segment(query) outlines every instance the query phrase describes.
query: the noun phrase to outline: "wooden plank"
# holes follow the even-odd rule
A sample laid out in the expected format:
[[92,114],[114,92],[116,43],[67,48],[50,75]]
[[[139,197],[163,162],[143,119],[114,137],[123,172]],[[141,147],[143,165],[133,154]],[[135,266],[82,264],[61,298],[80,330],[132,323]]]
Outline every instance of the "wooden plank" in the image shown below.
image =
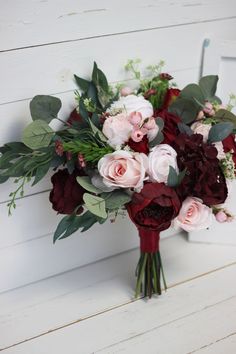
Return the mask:
[[[135,282],[134,273],[138,255],[138,250],[134,250],[64,274],[9,292],[0,295],[0,347],[6,347],[67,325],[73,322],[80,321],[96,314],[127,303],[132,302]],[[69,338],[71,333],[81,339],[75,349],[81,353],[91,352],[100,348],[97,341],[101,338],[104,346],[114,342],[118,338],[124,338],[134,330],[139,331],[134,327],[131,331],[128,327],[128,321],[132,325],[148,329],[151,326],[175,319],[228,297],[235,295],[236,287],[233,281],[236,273],[235,267],[230,267],[216,275],[210,274],[201,279],[178,286],[177,285],[212,271],[236,261],[235,251],[234,247],[222,247],[214,245],[189,244],[181,235],[164,239],[161,243],[162,256],[167,280],[170,287],[176,286],[177,292],[171,288],[158,299],[154,299],[147,304],[139,300],[135,306],[125,307],[117,313],[113,311],[106,317],[104,330],[99,318],[95,320],[93,327],[93,319],[75,325],[54,333],[60,342],[60,332],[65,339],[61,350],[65,352],[65,345],[69,345]],[[83,328],[90,328],[90,333],[96,333],[95,327],[98,320],[98,337],[94,335],[94,348],[87,347],[82,338],[87,338]],[[53,352],[57,352],[54,335],[48,339]],[[110,324],[112,320],[114,332],[106,336],[105,332]],[[44,352],[41,346],[41,338],[35,341],[38,352]],[[139,319],[133,321],[132,317],[138,315],[141,310]],[[31,351],[28,347],[22,346],[26,353]],[[125,323],[118,322],[125,316]],[[119,336],[114,335],[117,329]],[[65,256],[69,249],[65,249]],[[87,343],[89,347],[93,343]],[[129,312],[129,316],[124,315]]]
[[56,42],[71,41],[90,38],[96,36],[107,36],[114,34],[172,26],[198,22],[213,21],[220,19],[229,18],[236,16],[235,0],[225,0],[223,4],[221,0],[207,0],[199,2],[192,0],[186,1],[170,0],[166,1],[144,0],[130,0],[123,5],[118,3],[111,2],[107,0],[101,0],[98,5],[97,0],[87,1],[83,0],[78,3],[76,0],[42,1],[38,0],[31,2],[24,0],[17,2],[10,0],[2,6],[0,15],[1,31],[4,35],[2,36],[0,50],[10,50],[15,48],[47,44]]
[[[72,74],[75,73],[85,76],[89,75],[94,59],[106,73],[110,82],[114,82],[129,78],[124,73],[122,69],[128,58],[139,57],[143,59],[143,66],[156,63],[161,59],[165,59],[167,64],[165,70],[170,71],[182,70],[189,68],[195,68],[199,66],[203,39],[209,31],[213,31],[220,37],[234,38],[234,33],[232,30],[236,23],[236,19],[231,20],[217,21],[213,23],[204,23],[192,24],[185,27],[168,28],[159,29],[148,32],[129,33],[122,35],[117,35],[115,39],[111,37],[94,38],[90,40],[58,44],[49,46],[38,47],[9,52],[0,53],[0,104],[7,103],[28,98],[40,93],[51,94],[66,92],[75,88],[75,85],[72,80]],[[150,45],[150,38],[153,38],[156,44]],[[106,53],[116,53],[112,57]],[[40,65],[35,65],[40,57]],[[163,38],[168,38],[168,40],[163,40]]]
[[219,339],[215,342],[205,346],[194,352],[197,354],[223,354],[221,353],[233,354],[235,353],[236,343],[236,334],[230,334],[225,338]]
[[[198,349],[212,342],[228,335],[236,330],[235,312],[236,308],[236,283],[231,281],[236,277],[236,264],[169,289],[167,293],[158,299],[154,298],[148,302],[141,300],[128,304],[76,323],[72,323],[47,334],[38,336],[33,339],[5,350],[9,354],[33,353],[35,354],[47,352],[48,347],[52,353],[64,354],[70,347],[70,354],[77,353],[93,353],[91,352],[115,353],[119,351],[143,353],[149,347],[149,353],[166,353],[177,354],[181,353],[186,354]],[[75,313],[77,308],[74,304],[73,308]],[[100,296],[106,292],[98,292]],[[16,324],[14,318],[11,325]],[[38,320],[34,317],[34,324]],[[47,313],[46,319],[51,316]]]

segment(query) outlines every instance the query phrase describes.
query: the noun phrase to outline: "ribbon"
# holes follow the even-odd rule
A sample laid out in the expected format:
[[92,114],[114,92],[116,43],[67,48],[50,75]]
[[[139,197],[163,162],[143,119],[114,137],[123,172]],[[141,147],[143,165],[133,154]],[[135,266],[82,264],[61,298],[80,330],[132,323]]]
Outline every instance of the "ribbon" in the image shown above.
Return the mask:
[[141,252],[148,253],[156,253],[158,250],[159,252],[159,244],[160,234],[159,232],[155,230],[151,230],[144,228],[139,228],[140,246]]

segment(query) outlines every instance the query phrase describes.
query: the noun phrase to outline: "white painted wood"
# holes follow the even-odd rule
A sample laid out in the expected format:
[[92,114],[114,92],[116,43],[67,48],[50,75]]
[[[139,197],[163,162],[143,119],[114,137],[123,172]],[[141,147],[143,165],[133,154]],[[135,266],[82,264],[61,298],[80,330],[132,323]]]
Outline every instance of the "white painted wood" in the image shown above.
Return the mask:
[[[189,312],[195,312],[211,304],[235,295],[236,288],[232,280],[235,276],[235,267],[229,266],[223,274],[216,277],[212,274],[206,276],[207,280],[202,281],[197,277],[236,262],[235,249],[228,246],[222,247],[214,245],[189,244],[181,235],[173,237],[162,240],[161,245],[162,255],[167,281],[170,288],[163,296],[146,304],[138,301],[139,305],[133,309],[132,301],[135,281],[134,272],[138,256],[138,250],[127,252],[111,258],[80,268],[71,271],[0,295],[0,349],[12,345],[80,320],[85,320],[89,317],[127,303],[131,303],[131,311],[128,306],[123,307],[124,313],[128,311],[130,320],[125,321],[123,330],[127,334],[133,331],[127,329],[128,323],[140,308],[144,316],[140,314],[140,320],[135,321],[138,326],[142,325],[147,329],[155,325],[159,318],[161,322],[168,322],[171,316],[178,318]],[[121,331],[121,323],[114,310],[104,322],[106,327],[111,319],[114,315],[114,331],[111,338],[112,344],[116,339],[115,330]],[[94,335],[95,346],[91,351],[99,348],[97,343],[101,334],[102,341],[106,341],[105,331],[95,336],[93,319],[89,319],[88,328]],[[87,336],[81,335],[80,325],[84,326],[83,322],[75,327],[78,332],[77,338],[81,338],[79,345],[76,349],[81,353],[85,353],[81,348],[85,348]],[[176,288],[179,284],[197,278],[184,286],[175,294],[172,287]],[[62,330],[62,338],[65,334],[65,343],[67,343],[67,334]],[[43,351],[36,340],[36,348]],[[23,346],[26,353],[36,349],[27,349]],[[94,318],[96,323],[100,321],[99,316]]]
[[[4,52],[0,53],[0,71],[1,75],[0,88],[0,104],[16,101],[32,97],[37,94],[43,93],[48,94],[56,94],[69,91],[76,87],[72,80],[73,72],[85,76],[90,74],[94,59],[105,72],[110,82],[115,82],[130,77],[124,74],[123,66],[129,58],[139,57],[143,59],[143,66],[155,63],[164,58],[167,64],[165,70],[169,71],[173,71],[199,67],[203,40],[209,32],[213,31],[222,39],[224,35],[234,40],[236,36],[231,28],[236,26],[236,19],[224,20],[212,23],[192,24],[185,28],[178,26],[174,28],[170,27],[161,29],[157,29],[150,32],[129,33],[122,35],[118,35],[114,38],[110,37],[95,38],[85,41],[64,43],[48,46],[37,47],[8,52]],[[156,45],[150,45],[151,38],[155,40]],[[110,53],[115,53],[115,56],[107,55],[108,48]],[[40,65],[35,65],[38,61],[40,57]]]
[[[236,94],[236,41],[228,40],[221,40],[215,37],[212,39],[205,40],[203,75],[208,75],[212,73],[218,74],[220,79],[216,94],[222,99],[223,104],[228,104],[229,96],[232,93]],[[227,223],[219,224],[216,220],[209,229],[198,232],[189,232],[189,240],[193,242],[210,242],[224,244],[232,244],[236,245],[236,218],[235,221],[231,223]],[[230,184],[229,197],[224,205],[232,214],[236,216],[236,182],[235,180]]]
[[99,3],[95,0],[85,1],[67,0],[66,2],[62,0],[41,1],[39,0],[32,1],[22,0],[17,2],[10,0],[1,7],[0,19],[1,30],[4,34],[1,39],[0,50],[10,50],[15,48],[39,45],[65,41],[72,41],[90,38],[100,36],[106,36],[133,31],[148,30],[155,28],[160,28],[185,24],[231,18],[236,16],[236,8],[234,0],[226,0],[223,2],[220,0],[206,0],[197,2],[193,0],[184,1],[172,0],[161,1],[153,0],[133,0],[116,2],[105,0],[100,0]]
[[[115,353],[119,352],[132,353],[142,353],[149,348],[147,352],[156,353],[187,354],[235,332],[236,328],[235,314],[236,308],[236,285],[232,280],[236,274],[236,265],[228,267],[170,288],[166,294],[159,298],[154,298],[148,302],[141,300],[121,306],[92,317],[79,321],[66,325],[54,331],[40,335],[26,342],[5,350],[6,353],[13,354],[29,353],[36,354],[47,352],[48,347],[52,353],[64,354],[69,349],[70,353]],[[15,322],[15,318],[11,318],[13,327]],[[98,296],[104,294],[99,291]],[[34,317],[34,324],[38,318]],[[53,308],[54,301],[50,304]],[[73,306],[75,313],[77,308]],[[193,265],[192,261],[189,266]]]
[[225,338],[219,339],[215,342],[208,345],[196,351],[196,354],[215,354],[230,353],[234,354],[235,353],[236,343],[236,334],[230,334]]

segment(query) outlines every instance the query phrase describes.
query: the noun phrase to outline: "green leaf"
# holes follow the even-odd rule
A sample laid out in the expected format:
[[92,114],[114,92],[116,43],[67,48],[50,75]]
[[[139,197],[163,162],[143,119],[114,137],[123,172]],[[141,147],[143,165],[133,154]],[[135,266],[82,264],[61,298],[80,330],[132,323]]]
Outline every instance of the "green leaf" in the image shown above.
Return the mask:
[[169,173],[168,177],[167,184],[169,187],[176,187],[178,184],[178,175],[175,169],[171,166],[169,166]]
[[218,122],[231,122],[234,126],[235,129],[236,127],[236,115],[229,111],[224,109],[221,109],[217,111],[214,117]]
[[201,89],[206,100],[211,100],[215,95],[217,87],[218,79],[219,79],[217,75],[211,75],[203,77],[202,77],[199,82],[199,85]]
[[4,153],[0,158],[0,169],[6,169],[10,167],[11,167],[12,163],[10,162],[14,160],[19,156],[17,152],[8,151]]
[[181,118],[182,121],[186,124],[190,123],[195,120],[198,114],[201,109],[200,107],[194,100],[185,98],[177,98],[174,103],[170,106],[168,110],[176,115]]
[[131,198],[127,193],[121,190],[115,190],[115,191],[108,193],[102,193],[101,196],[105,200],[106,208],[110,210],[117,210],[126,204],[130,202]]
[[2,176],[15,177],[20,177],[25,175],[25,165],[28,160],[28,157],[22,157],[20,158],[6,170],[2,172]]
[[56,118],[58,113],[61,108],[61,103],[60,99],[57,98],[52,96],[44,95],[37,95],[31,100],[30,105],[30,109],[31,115],[33,120],[42,120],[48,123],[53,119]]
[[91,181],[90,177],[86,176],[82,176],[84,177],[77,177],[76,179],[79,184],[86,190],[92,193],[98,194],[103,192],[98,188],[95,187],[91,182]]
[[49,161],[48,162],[44,164],[39,166],[36,170],[34,181],[33,180],[32,186],[36,185],[38,182],[42,180],[44,176],[48,173],[51,163],[51,160]]
[[95,85],[91,82],[89,85],[87,92],[87,95],[89,99],[90,97],[93,102],[93,104],[94,102],[97,106],[99,102],[98,101],[97,89],[96,89]]
[[205,98],[201,88],[196,84],[189,84],[182,90],[179,97],[181,98],[190,99],[195,99],[201,103],[202,104],[204,104],[205,100]]
[[106,210],[105,207],[105,199],[86,193],[83,195],[83,199],[88,210],[95,215],[102,218],[106,218],[107,216]]
[[221,141],[223,140],[233,132],[234,126],[232,123],[228,122],[223,122],[225,123],[218,123],[212,126],[209,132],[208,138],[208,142],[212,143],[215,142]]
[[94,83],[97,87],[102,89],[104,92],[108,92],[109,91],[109,87],[107,79],[105,75],[97,66],[96,62],[94,62],[93,72],[92,75],[92,79]]
[[5,183],[9,178],[9,176],[1,176],[0,174],[0,184]]
[[85,122],[87,122],[89,117],[89,116],[83,101],[85,97],[83,96],[82,96],[79,101],[79,113],[81,117],[82,117]]
[[79,77],[76,75],[74,75],[75,80],[77,84],[82,91],[87,91],[90,83],[90,81],[84,79]]
[[100,220],[106,221],[105,220],[107,219],[99,219],[93,214],[89,211],[86,212],[80,216],[81,222],[80,220],[81,228],[81,232],[85,232],[86,231],[90,228],[97,222]]
[[52,129],[45,121],[41,120],[36,120],[30,124],[24,129],[22,137],[22,140],[25,145],[32,149],[39,149],[44,147],[48,147],[51,141],[54,134],[54,132]]
[[182,181],[186,174],[187,169],[186,167],[183,171],[179,172],[178,177],[178,185],[181,184]]
[[162,118],[158,117],[155,119],[156,126],[157,125],[159,127],[159,131],[162,131],[164,127],[164,120]]
[[149,141],[149,146],[150,148],[154,147],[159,144],[164,140],[164,136],[162,132],[160,131],[159,131],[156,137],[150,142]]
[[105,142],[107,142],[107,138],[105,136],[102,132],[102,131],[97,128],[94,124],[90,118],[88,118],[89,123],[92,130],[95,136],[96,134],[99,137],[100,141]]
[[21,142],[10,142],[6,144],[6,145],[11,151],[16,152],[19,154],[20,153],[27,153],[31,152],[31,150]]
[[185,134],[189,135],[189,136],[193,134],[193,132],[191,128],[187,125],[184,123],[180,122],[179,124],[178,122],[178,128],[180,132]]
[[[63,218],[59,223],[55,232],[54,231],[53,243],[55,243],[57,239],[62,239],[69,236],[73,233],[80,227],[77,224],[78,217],[77,216],[73,214],[74,215],[68,215],[64,217]],[[78,226],[78,228],[76,227]]]

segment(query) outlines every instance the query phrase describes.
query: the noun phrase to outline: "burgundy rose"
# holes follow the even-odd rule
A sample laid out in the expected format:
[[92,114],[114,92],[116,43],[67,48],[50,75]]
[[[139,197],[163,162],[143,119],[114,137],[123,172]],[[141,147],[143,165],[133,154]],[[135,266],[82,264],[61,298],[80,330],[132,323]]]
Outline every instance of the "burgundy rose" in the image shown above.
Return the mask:
[[157,110],[154,112],[154,116],[162,118],[164,122],[164,127],[162,132],[164,136],[163,144],[171,144],[176,138],[179,133],[178,124],[181,121],[179,117],[171,113],[166,110]]
[[162,109],[167,109],[176,99],[179,95],[181,91],[178,89],[174,88],[170,88],[168,89],[167,89],[164,99],[162,107]]
[[141,153],[148,154],[149,152],[149,148],[147,135],[144,135],[143,139],[139,142],[136,142],[134,141],[130,138],[127,144],[133,151]]
[[217,151],[215,147],[209,144],[203,142],[203,136],[200,134],[195,134],[188,136],[184,134],[180,134],[176,139],[174,143],[174,147],[177,153],[177,160],[180,171],[186,168],[187,172],[181,184],[178,188],[178,192],[182,199],[184,199],[188,196],[192,196],[200,198],[206,205],[210,206],[220,204],[226,200],[228,191],[225,178],[219,165],[219,161],[217,158]]
[[[85,191],[78,183],[76,180],[76,177],[82,175],[81,171],[75,171],[70,175],[67,169],[63,169],[65,170],[60,170],[53,175],[51,179],[53,185],[53,189],[51,190],[49,199],[52,204],[54,210],[61,214],[71,214],[74,212],[75,208],[82,204],[83,204],[83,195]],[[82,213],[83,209],[82,206],[78,209],[77,214]]]
[[235,135],[232,134],[230,135],[222,141],[225,153],[226,152],[232,151],[232,155],[235,166],[236,168],[236,148]]

